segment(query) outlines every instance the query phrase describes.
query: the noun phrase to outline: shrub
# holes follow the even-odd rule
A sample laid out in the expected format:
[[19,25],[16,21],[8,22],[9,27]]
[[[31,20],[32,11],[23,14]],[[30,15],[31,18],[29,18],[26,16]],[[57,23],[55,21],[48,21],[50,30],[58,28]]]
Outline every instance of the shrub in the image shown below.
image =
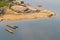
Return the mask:
[[0,2],[0,7],[7,6],[8,6],[8,4],[3,2]]

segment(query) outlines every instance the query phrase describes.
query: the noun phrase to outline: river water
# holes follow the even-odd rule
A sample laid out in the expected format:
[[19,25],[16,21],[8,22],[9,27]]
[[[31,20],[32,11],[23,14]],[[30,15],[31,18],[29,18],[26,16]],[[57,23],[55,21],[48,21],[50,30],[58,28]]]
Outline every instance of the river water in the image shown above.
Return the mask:
[[[56,14],[57,15],[50,17],[52,18],[42,18],[32,19],[28,19],[15,21],[11,21],[5,20],[1,22],[0,23],[0,40],[60,40],[60,0],[24,0],[26,4],[27,3],[31,3],[30,4],[34,6],[32,7],[37,7],[37,4],[42,4],[44,8],[51,10],[53,10]],[[7,28],[6,24],[7,25],[8,24],[16,25],[20,28],[15,29],[17,30],[12,29],[10,30],[13,30],[14,34],[8,33],[9,32],[5,31],[5,28]]]

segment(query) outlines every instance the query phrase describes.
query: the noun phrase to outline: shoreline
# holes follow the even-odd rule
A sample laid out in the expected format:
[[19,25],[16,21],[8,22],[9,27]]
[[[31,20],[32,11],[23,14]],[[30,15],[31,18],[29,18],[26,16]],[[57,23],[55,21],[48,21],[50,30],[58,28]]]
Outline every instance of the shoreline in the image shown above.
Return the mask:
[[25,19],[29,19],[42,18],[46,18],[50,17],[54,15],[54,12],[47,13],[43,13],[39,12],[40,13],[36,13],[26,14],[19,14],[21,15],[13,14],[4,14],[4,15],[0,17],[0,21],[7,20],[20,20]]
[[54,12],[50,11],[52,10],[43,9],[41,4],[38,5],[38,8],[34,8],[30,5],[24,3],[24,1],[20,1],[22,2],[20,3],[16,1],[14,3],[13,0],[11,4],[8,5],[10,6],[5,6],[0,8],[0,21],[7,20],[16,20],[29,19],[42,18],[46,18],[50,17],[54,15]]

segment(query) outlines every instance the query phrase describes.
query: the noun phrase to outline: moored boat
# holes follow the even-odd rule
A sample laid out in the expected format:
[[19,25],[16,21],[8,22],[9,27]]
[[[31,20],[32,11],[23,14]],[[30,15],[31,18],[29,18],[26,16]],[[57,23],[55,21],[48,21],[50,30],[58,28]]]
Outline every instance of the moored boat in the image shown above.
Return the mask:
[[8,32],[13,34],[13,31],[7,28],[5,30]]
[[13,25],[5,25],[8,26],[10,28],[14,29],[19,28],[17,26]]

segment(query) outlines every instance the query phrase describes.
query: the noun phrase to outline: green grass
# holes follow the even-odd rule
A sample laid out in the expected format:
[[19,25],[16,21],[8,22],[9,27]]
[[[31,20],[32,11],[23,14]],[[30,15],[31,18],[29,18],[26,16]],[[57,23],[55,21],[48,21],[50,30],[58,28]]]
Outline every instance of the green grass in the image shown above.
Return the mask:
[[8,3],[0,2],[0,7],[7,6],[8,6]]

